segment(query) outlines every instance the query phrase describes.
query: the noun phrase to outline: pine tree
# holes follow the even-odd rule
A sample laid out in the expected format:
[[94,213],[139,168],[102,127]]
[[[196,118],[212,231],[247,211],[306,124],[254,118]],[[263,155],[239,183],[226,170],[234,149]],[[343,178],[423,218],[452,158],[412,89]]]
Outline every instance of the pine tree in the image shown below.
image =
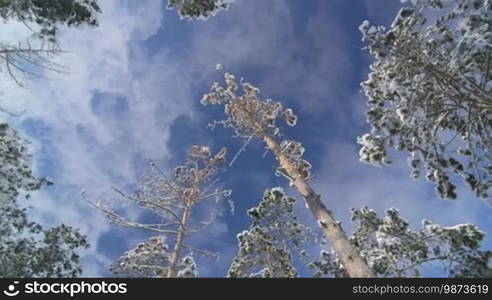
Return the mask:
[[36,37],[47,40],[52,43],[56,43],[59,29],[58,26],[77,27],[84,25],[91,26],[97,26],[97,14],[101,12],[100,8],[96,0],[0,0],[0,17],[5,20],[12,19],[19,21],[23,23],[35,32]]
[[13,43],[6,41],[0,41],[0,61],[4,67],[0,71],[15,81],[18,85],[23,86],[23,81],[32,79],[41,76],[43,71],[60,72],[64,71],[63,67],[53,61],[54,56],[63,52],[58,45],[58,34],[60,26],[70,27],[91,26],[97,26],[97,14],[101,12],[96,0],[0,0],[0,18],[6,20],[14,20],[24,23],[34,34],[23,42]]
[[[78,250],[88,248],[87,238],[71,227],[63,225],[47,229],[28,219],[27,210],[19,204],[18,199],[22,193],[29,193],[52,183],[44,178],[38,180],[33,174],[31,166],[31,157],[27,151],[26,142],[18,136],[17,132],[4,123],[0,125],[0,277],[77,277],[81,272]],[[26,198],[30,198],[30,194],[26,194]]]
[[274,188],[265,191],[263,198],[257,207],[248,210],[247,214],[252,220],[252,224],[247,230],[242,232],[237,236],[239,243],[239,250],[231,265],[228,273],[228,277],[252,277],[275,278],[289,278],[298,276],[293,260],[292,249],[296,249],[300,255],[306,251],[301,247],[312,238],[311,229],[303,225],[299,222],[294,210],[296,199],[291,197],[287,197],[282,188]]
[[[375,211],[367,207],[352,210],[352,220],[356,225],[350,240],[374,271],[376,277],[417,277],[426,276],[426,272],[437,272],[440,276],[477,278],[489,276],[490,270],[488,265],[492,252],[480,249],[486,234],[472,224],[460,224],[453,226],[443,226],[435,224],[428,220],[423,220],[420,228],[415,229],[402,217],[396,208],[387,209],[383,217],[379,217]],[[293,209],[296,199],[286,196],[282,188],[273,188],[265,191],[263,198],[259,205],[249,210],[248,214],[253,222],[248,229],[238,234],[239,250],[231,265],[228,277],[245,277],[282,278],[298,276],[297,266],[304,262],[315,277],[350,277],[336,252],[331,249],[326,249],[326,241],[317,237],[309,228],[302,224]],[[317,259],[311,260],[305,248],[324,248]]]
[[218,82],[213,84],[211,93],[204,95],[201,101],[203,105],[223,105],[226,119],[215,123],[234,130],[234,136],[245,139],[245,145],[242,149],[254,139],[261,139],[265,144],[267,149],[274,154],[278,162],[277,173],[288,178],[290,182],[303,197],[322,230],[327,240],[331,242],[352,277],[371,277],[375,274],[348,239],[340,224],[334,217],[332,212],[326,208],[319,196],[309,184],[311,164],[303,158],[304,148],[300,142],[286,139],[281,140],[280,129],[276,123],[277,119],[282,118],[290,126],[295,126],[297,122],[297,117],[290,108],[284,109],[281,104],[270,99],[262,100],[258,97],[259,89],[248,83],[241,83],[242,94],[238,95],[238,85],[233,75],[225,73],[226,87],[221,87]]
[[[350,239],[375,271],[377,277],[421,277],[425,271],[440,269],[444,276],[453,277],[469,277],[474,278],[487,276],[489,270],[488,265],[492,252],[479,249],[484,239],[485,233],[472,224],[460,224],[448,227],[435,224],[428,220],[423,220],[421,228],[416,230],[412,229],[408,221],[402,218],[398,210],[393,208],[387,210],[383,218],[378,217],[375,211],[367,207],[352,211],[352,219],[356,224],[356,230]],[[336,253],[322,250],[319,258],[308,266],[315,271],[315,276],[348,277],[346,270],[340,262]]]
[[464,0],[452,1],[430,0],[412,0],[413,7],[402,8],[388,31],[384,26],[375,27],[366,20],[360,27],[365,40],[369,43],[368,50],[375,60],[370,69],[369,79],[361,84],[368,100],[367,122],[371,125],[371,132],[360,137],[358,141],[362,146],[360,153],[361,161],[374,164],[389,164],[388,147],[409,153],[409,164],[412,168],[411,177],[418,178],[423,170],[426,174],[426,179],[434,183],[440,197],[454,199],[458,196],[452,179],[453,175],[460,175],[477,197],[488,199],[492,180],[492,2],[488,0]]
[[168,0],[167,9],[173,9],[179,6],[179,14],[182,19],[197,19],[206,20],[211,16],[215,16],[218,12],[229,9],[230,4],[231,0]]
[[[218,181],[215,177],[221,165],[225,162],[226,148],[222,148],[217,154],[212,155],[209,148],[205,146],[193,146],[189,152],[184,164],[173,169],[172,173],[167,175],[157,167],[155,163],[151,162],[150,171],[146,173],[138,183],[138,191],[134,193],[126,193],[115,188],[116,193],[125,201],[153,214],[160,221],[149,223],[129,220],[104,203],[89,202],[102,211],[111,223],[128,228],[133,228],[147,231],[157,235],[140,244],[135,248],[126,252],[112,267],[112,271],[116,274],[134,277],[196,277],[198,273],[192,254],[202,254],[216,257],[215,253],[198,249],[187,244],[186,240],[189,235],[200,232],[213,222],[218,213],[218,205],[228,198],[232,192],[215,187]],[[192,216],[192,212],[200,205],[213,205],[205,219]],[[165,242],[170,237],[174,245],[171,249]]]

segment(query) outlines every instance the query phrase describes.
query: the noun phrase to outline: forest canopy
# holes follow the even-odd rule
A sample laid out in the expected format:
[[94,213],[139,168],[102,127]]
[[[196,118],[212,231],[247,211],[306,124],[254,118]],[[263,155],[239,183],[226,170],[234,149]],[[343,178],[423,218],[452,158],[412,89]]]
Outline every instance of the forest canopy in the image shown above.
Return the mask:
[[221,277],[226,278],[376,278],[435,277],[483,278],[491,276],[492,253],[490,249],[492,164],[492,0],[311,1],[181,0],[124,1],[69,0],[0,0],[0,172],[0,278],[106,277],[167,278]]

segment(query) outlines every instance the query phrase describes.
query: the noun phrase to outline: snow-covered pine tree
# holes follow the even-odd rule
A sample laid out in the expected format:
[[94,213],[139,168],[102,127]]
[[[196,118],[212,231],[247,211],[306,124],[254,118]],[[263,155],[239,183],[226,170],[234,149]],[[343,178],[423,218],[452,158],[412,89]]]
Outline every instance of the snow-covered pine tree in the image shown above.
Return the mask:
[[[433,274],[440,276],[457,277],[485,277],[489,271],[488,263],[492,257],[492,251],[480,250],[481,243],[485,237],[485,233],[472,224],[460,224],[453,226],[443,226],[435,224],[428,220],[423,220],[420,229],[412,229],[409,222],[402,217],[397,209],[393,208],[387,210],[384,217],[378,217],[375,211],[367,207],[352,211],[352,219],[356,224],[356,230],[350,239],[375,271],[378,277],[417,277]],[[349,277],[335,252],[322,250],[318,259],[308,266],[315,271],[315,276]]]
[[211,16],[215,16],[219,12],[228,9],[232,0],[168,0],[167,9],[173,9],[179,6],[179,14],[182,19],[194,19],[207,20]]
[[454,199],[458,196],[452,179],[455,174],[461,176],[477,197],[490,200],[489,193],[492,182],[492,0],[461,0],[453,1],[431,0],[412,0],[413,7],[401,8],[389,30],[382,26],[372,26],[367,20],[360,26],[370,54],[374,58],[368,80],[361,83],[368,100],[367,120],[372,130],[357,140],[362,146],[360,153],[361,161],[373,164],[386,164],[390,162],[387,149],[392,148],[407,152],[409,164],[412,168],[411,177],[416,178],[425,170],[427,180],[434,182],[440,197]]
[[[407,220],[402,217],[397,209],[388,209],[383,217],[379,217],[374,210],[367,207],[359,209],[352,209],[352,220],[356,226],[350,240],[373,269],[377,277],[417,277],[430,275],[456,277],[486,277],[490,271],[488,263],[492,256],[492,252],[480,250],[485,234],[473,224],[461,224],[453,226],[441,226],[424,219],[420,228],[413,229]],[[305,249],[326,248],[326,242],[315,235],[310,228],[302,224],[293,209],[296,199],[286,196],[282,188],[274,188],[265,191],[263,198],[259,205],[249,210],[248,214],[253,222],[248,229],[238,234],[239,250],[229,269],[228,277],[298,277],[296,263],[306,262],[314,277],[349,277],[336,252],[328,249],[321,250],[319,257],[312,262]]]
[[303,225],[299,222],[294,210],[296,199],[291,197],[287,197],[282,188],[273,188],[265,191],[262,200],[257,207],[248,210],[248,215],[252,220],[252,224],[248,229],[238,234],[237,238],[239,242],[239,250],[229,269],[228,277],[251,277],[274,278],[284,278],[297,277],[297,272],[293,262],[292,250],[296,249],[300,256],[305,252],[302,246],[313,237],[310,228]]
[[[89,247],[85,237],[76,230],[68,226],[62,225],[47,229],[28,219],[27,210],[19,204],[18,199],[22,193],[30,193],[52,183],[44,178],[39,179],[34,176],[32,170],[32,160],[27,148],[26,143],[14,130],[4,123],[0,123],[0,277],[77,277],[81,272],[78,250]],[[26,194],[26,198],[30,198],[30,194]]]
[[273,152],[278,162],[277,174],[285,176],[303,197],[322,230],[327,240],[331,242],[347,269],[351,277],[371,277],[375,274],[349,240],[342,228],[340,223],[336,220],[332,212],[326,208],[320,197],[309,184],[311,164],[303,158],[305,148],[297,141],[286,139],[281,139],[280,128],[276,122],[280,117],[290,126],[295,126],[297,122],[297,117],[290,108],[283,108],[281,103],[269,99],[263,100],[258,97],[259,89],[248,83],[241,82],[241,94],[238,90],[239,88],[234,75],[225,73],[225,87],[220,86],[217,82],[213,84],[210,93],[204,95],[201,101],[203,105],[223,105],[226,119],[215,123],[234,130],[234,136],[242,138],[245,142],[243,149],[254,139],[262,140],[265,144],[267,149]]
[[[115,192],[126,202],[130,203],[155,216],[158,221],[132,221],[121,215],[106,204],[89,202],[102,211],[110,222],[123,227],[144,230],[157,235],[139,244],[134,248],[128,251],[112,266],[112,271],[116,274],[134,277],[196,277],[198,273],[192,254],[215,256],[218,254],[195,248],[187,243],[187,236],[200,232],[213,222],[220,210],[218,206],[231,195],[231,191],[216,187],[218,180],[216,176],[220,166],[225,162],[226,147],[213,156],[208,146],[192,146],[184,164],[176,167],[168,174],[162,171],[154,162],[150,162],[150,169],[139,181],[136,193],[126,193],[114,187]],[[191,212],[196,211],[198,204],[209,205],[207,214],[203,214],[193,217]],[[166,244],[166,240],[171,240],[172,249]]]
[[43,71],[63,72],[63,67],[53,61],[53,57],[63,52],[58,45],[59,27],[98,26],[97,15],[101,12],[96,0],[56,0],[44,1],[22,0],[1,0],[0,5],[0,18],[6,21],[15,20],[24,23],[33,35],[23,42],[0,41],[0,63],[4,66],[0,67],[0,72],[8,76],[18,84],[23,86],[23,80],[41,76]]
[[32,30],[36,37],[40,38],[52,43],[56,43],[59,26],[73,27],[84,26],[98,26],[97,16],[101,11],[97,0],[52,0],[48,1],[28,0],[2,0],[0,3],[0,17],[5,20],[13,19],[23,23]]

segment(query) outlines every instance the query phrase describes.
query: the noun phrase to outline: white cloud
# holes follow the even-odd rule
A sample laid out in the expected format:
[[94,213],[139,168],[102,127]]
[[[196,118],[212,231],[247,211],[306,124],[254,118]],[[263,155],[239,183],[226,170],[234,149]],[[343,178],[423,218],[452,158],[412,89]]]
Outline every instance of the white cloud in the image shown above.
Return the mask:
[[[237,69],[248,72],[249,76],[244,79],[261,88],[263,96],[272,97],[289,94],[289,99],[297,101],[302,108],[311,113],[316,113],[341,101],[343,88],[353,67],[349,55],[350,50],[347,43],[347,29],[340,23],[341,19],[326,13],[310,16],[302,27],[295,28],[293,12],[289,6],[289,1],[279,0],[277,1],[239,1],[233,4],[228,12],[209,20],[207,26],[201,26],[195,29],[192,46],[205,52],[196,59],[203,64],[217,61],[227,67],[225,71],[234,73]],[[328,1],[320,1],[318,11],[329,12],[331,7]],[[235,73],[238,77],[247,75],[242,73]]]

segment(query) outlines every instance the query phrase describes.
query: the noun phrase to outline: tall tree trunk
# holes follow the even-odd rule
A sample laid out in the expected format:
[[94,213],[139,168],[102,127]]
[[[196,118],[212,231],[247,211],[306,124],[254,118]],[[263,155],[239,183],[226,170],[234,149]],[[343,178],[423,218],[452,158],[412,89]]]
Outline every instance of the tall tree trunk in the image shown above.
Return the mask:
[[282,151],[278,143],[267,133],[262,131],[263,139],[267,146],[275,155],[281,167],[284,169],[288,176],[292,178],[293,184],[297,190],[304,198],[308,206],[322,229],[325,236],[331,243],[340,258],[342,263],[350,277],[375,277],[374,273],[365,260],[361,257],[359,252],[352,243],[348,239],[339,222],[335,220],[331,211],[327,209],[321,201],[320,196],[316,194],[309,184],[301,175],[298,170],[289,160]]
[[188,221],[190,215],[191,207],[191,201],[186,201],[181,220],[180,228],[177,234],[175,246],[172,255],[171,253],[170,266],[166,278],[175,278],[177,275],[177,270],[180,257],[180,253],[183,246],[186,230],[186,225]]

